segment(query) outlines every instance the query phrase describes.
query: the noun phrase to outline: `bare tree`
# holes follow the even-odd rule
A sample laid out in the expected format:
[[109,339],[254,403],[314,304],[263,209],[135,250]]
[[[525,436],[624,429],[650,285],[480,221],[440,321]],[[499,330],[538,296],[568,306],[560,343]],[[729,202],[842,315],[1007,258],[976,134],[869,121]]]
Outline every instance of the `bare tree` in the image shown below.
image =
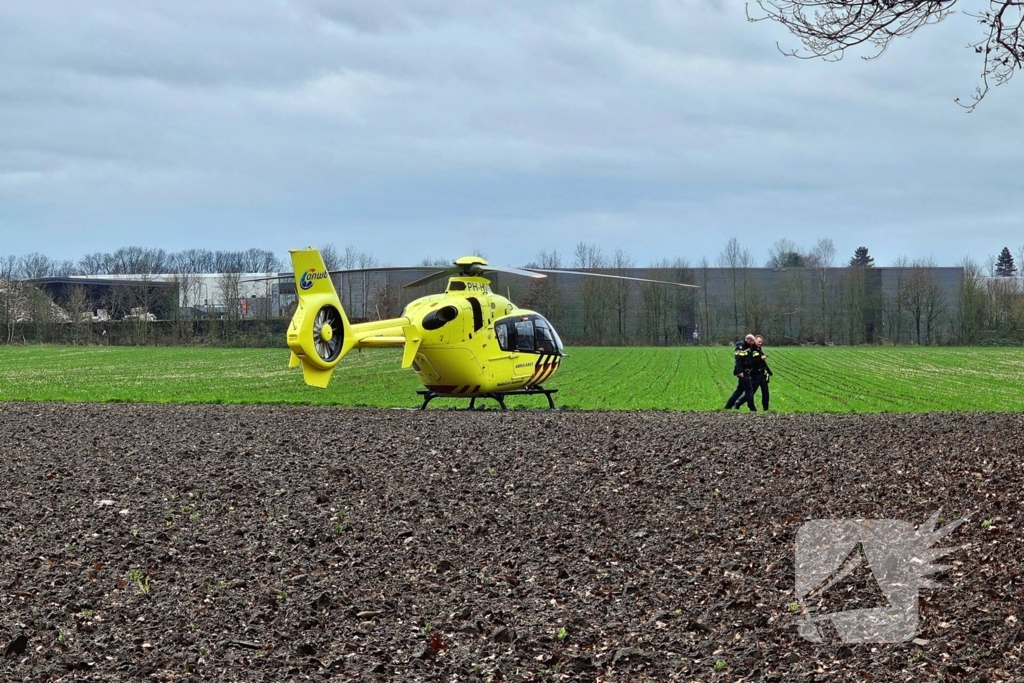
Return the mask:
[[157,274],[169,272],[167,253],[162,249],[149,249],[137,246],[121,247],[110,255],[108,272],[115,274]]
[[[604,278],[583,277],[580,283],[582,310],[582,333],[585,340],[601,343],[603,339],[611,292],[611,281]],[[595,244],[581,241],[575,247],[573,267],[580,270],[592,271],[605,267],[605,260],[600,248]]]
[[4,327],[4,333],[5,343],[11,343],[14,337],[17,320],[15,309],[18,287],[18,283],[14,280],[19,268],[18,259],[12,255],[0,258],[0,322]]
[[361,269],[367,269],[376,267],[381,265],[379,260],[375,256],[368,252],[359,252],[357,263],[357,267]]
[[[677,337],[677,343],[688,341],[691,331],[687,324],[692,321],[695,327],[698,323],[696,291],[692,288],[670,287],[662,286],[664,288],[670,290],[675,317]],[[679,256],[673,258],[671,276],[669,281],[690,284],[694,283],[695,275],[694,270],[687,258]]]
[[171,270],[174,274],[173,281],[177,284],[179,292],[179,303],[181,307],[198,307],[202,300],[202,292],[205,285],[202,281],[201,274],[208,273],[206,259],[206,255],[198,250],[189,250],[174,254],[170,259]]
[[894,345],[902,342],[903,329],[908,301],[908,278],[911,268],[910,260],[905,256],[900,256],[893,263],[892,269],[894,289],[890,292],[885,293],[883,303],[888,336]]
[[821,238],[815,244],[810,253],[807,257],[808,265],[825,268],[830,268],[835,266],[836,246],[831,238]]
[[697,283],[700,288],[699,309],[698,313],[700,337],[704,343],[710,343],[714,340],[715,328],[714,323],[718,316],[712,311],[711,290],[711,264],[705,255],[697,266]]
[[766,267],[773,268],[799,268],[808,266],[809,257],[799,249],[795,242],[786,238],[779,238],[769,249],[769,259],[766,264]]
[[58,277],[68,277],[79,274],[76,264],[70,260],[63,260],[59,261],[52,261],[51,276]]
[[980,265],[969,257],[964,257],[960,264],[963,269],[963,275],[958,292],[956,324],[957,323],[959,341],[963,344],[970,344],[978,341],[978,335],[985,325],[987,298],[982,282],[982,270]]
[[752,283],[747,290],[746,308],[747,312],[747,327],[751,332],[756,333],[763,334],[767,323],[772,313],[772,306],[761,288]]
[[84,275],[94,275],[103,274],[109,272],[108,263],[109,255],[101,252],[95,252],[86,255],[79,259],[78,266],[79,272]]
[[[758,322],[762,323],[769,314],[774,320],[776,331],[776,338],[785,338],[798,342],[804,342],[806,335],[806,324],[808,316],[806,273],[801,268],[777,274],[779,284],[775,299],[774,306],[769,306],[766,301],[762,302],[759,296],[752,298],[752,302],[756,301],[761,308],[757,313]],[[760,323],[757,328],[762,329]]]
[[373,300],[373,307],[375,319],[382,320],[396,317],[398,315],[399,303],[399,295],[397,290],[391,282],[389,277],[385,274],[383,283],[377,286],[374,291]]
[[815,268],[815,275],[818,288],[819,300],[820,343],[829,343],[833,341],[835,330],[835,321],[838,314],[837,303],[839,299],[835,284],[830,276],[835,265],[836,249],[833,241],[829,238],[820,238],[808,256],[809,265]]
[[241,254],[241,262],[242,272],[251,273],[266,273],[275,272],[280,268],[280,264],[276,256],[271,251],[258,248],[250,248]]
[[319,246],[319,251],[324,262],[326,269],[330,271],[340,270],[342,257],[333,243],[326,243]]
[[[546,278],[532,280],[529,287],[524,296],[523,305],[529,308],[535,309],[546,317],[553,321],[560,319],[564,308],[561,289],[558,284],[558,275],[549,273]],[[557,250],[540,250],[536,260],[527,264],[525,268],[560,269],[564,267],[561,256]]]
[[222,274],[235,274],[243,272],[244,265],[243,264],[244,259],[242,252],[234,251],[216,251],[214,254],[214,272]]
[[216,269],[214,252],[206,249],[192,249],[181,252],[180,257],[186,259],[192,266],[192,272],[197,273],[213,273]]
[[947,301],[943,290],[935,276],[935,262],[930,259],[922,263],[925,281],[924,304],[924,319],[926,343],[930,345],[941,342],[938,327],[942,319],[946,316],[947,308]]
[[87,316],[91,318],[91,313],[92,303],[87,289],[83,286],[75,286],[69,290],[61,303],[63,308],[69,315],[72,321],[77,323],[81,321]]
[[986,284],[988,293],[989,307],[989,327],[994,330],[998,330],[1001,337],[1016,333],[1021,328],[1021,319],[1024,313],[1021,309],[1020,278],[990,276]]
[[153,330],[150,320],[156,299],[153,276],[148,273],[138,273],[130,284],[125,285],[129,311],[127,318],[131,321],[131,330],[135,344],[144,345],[151,341]]
[[[737,237],[731,237],[718,258],[718,266],[727,269],[731,287],[734,327],[734,334],[739,333],[747,324],[746,318],[747,314],[746,310],[748,275],[747,271],[753,264],[753,257],[749,248],[742,246]],[[740,315],[742,305],[743,321],[742,326]]]
[[[909,36],[925,26],[938,23],[953,13],[957,0],[756,0],[764,15],[747,17],[752,21],[774,20],[789,29],[803,44],[806,51],[788,50],[784,54],[804,58],[821,58],[834,61],[841,60],[847,50],[866,46],[869,51],[865,59],[878,58],[894,39]],[[982,58],[981,82],[968,104],[962,105],[972,111],[986,94],[991,84],[1000,85],[1008,81],[1024,62],[1024,4],[1019,0],[988,0],[988,7],[978,13],[966,12],[982,26],[981,36],[967,46]]]
[[224,307],[224,312],[225,318],[231,321],[235,321],[240,317],[241,298],[240,285],[241,275],[240,271],[220,273],[217,283],[219,297]]
[[[370,290],[370,273],[365,272],[342,275],[334,281],[343,305],[353,316],[357,310],[359,318],[368,319],[371,308],[369,304],[372,297]],[[379,261],[371,253],[360,251],[350,243],[340,255],[337,261],[338,268],[328,268],[332,270],[340,269],[345,270],[370,269],[380,265]]]
[[848,331],[849,343],[854,344],[866,341],[867,310],[867,276],[864,268],[854,267],[846,267],[844,275],[846,298]]
[[23,279],[31,280],[45,278],[52,275],[53,267],[52,261],[46,255],[36,252],[20,256],[18,263],[18,267],[16,275]]
[[[366,272],[361,273],[362,285],[362,304],[361,309],[363,318],[368,318],[368,304],[370,285],[370,274]],[[378,259],[368,252],[359,252],[357,260],[357,267],[364,270],[376,267],[380,265]]]
[[62,307],[70,315],[72,323],[71,327],[71,337],[75,343],[88,343],[91,337],[91,315],[92,303],[87,289],[82,286],[76,286],[70,290],[62,303]]
[[918,345],[933,343],[935,335],[935,325],[944,311],[945,303],[940,286],[935,281],[931,271],[935,266],[934,262],[927,260],[916,260],[911,263],[907,281],[905,300],[908,312],[914,324],[915,341]]
[[[665,285],[650,283],[640,283],[639,287],[640,291],[643,315],[643,325],[648,343],[656,344],[668,344],[674,327],[671,323],[672,305],[672,294]],[[662,259],[651,264],[648,271],[650,279],[672,281],[674,276],[674,268],[672,262],[667,259]]]
[[[626,343],[627,339],[629,304],[630,296],[632,289],[632,283],[627,280],[617,280],[614,284],[614,308],[616,323],[617,340],[619,344]],[[636,266],[633,258],[621,248],[617,248],[612,259],[611,265],[617,275],[628,276],[628,271]]]

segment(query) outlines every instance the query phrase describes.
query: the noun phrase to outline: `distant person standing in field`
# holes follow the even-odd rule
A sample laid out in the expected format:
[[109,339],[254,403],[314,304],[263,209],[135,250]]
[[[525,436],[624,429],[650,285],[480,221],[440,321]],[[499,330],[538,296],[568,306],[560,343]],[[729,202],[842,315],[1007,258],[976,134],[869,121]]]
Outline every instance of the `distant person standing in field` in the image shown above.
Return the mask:
[[754,394],[761,389],[761,397],[762,407],[764,411],[769,411],[769,380],[773,373],[772,372],[766,361],[766,354],[763,349],[763,337],[756,334],[755,339],[754,348],[752,352],[751,371],[751,402]]
[[734,350],[734,356],[735,360],[733,373],[737,378],[737,387],[728,400],[725,407],[728,411],[735,406],[738,408],[742,402],[746,402],[751,412],[757,412],[753,400],[751,380],[753,355],[756,340],[753,334],[747,334],[743,342],[737,343]]

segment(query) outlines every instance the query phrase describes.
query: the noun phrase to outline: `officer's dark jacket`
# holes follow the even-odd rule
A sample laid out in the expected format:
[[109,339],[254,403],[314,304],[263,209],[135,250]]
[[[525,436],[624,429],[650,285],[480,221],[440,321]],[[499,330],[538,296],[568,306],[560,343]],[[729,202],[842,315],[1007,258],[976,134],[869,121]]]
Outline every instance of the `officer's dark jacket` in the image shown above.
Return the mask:
[[751,369],[754,374],[762,374],[766,373],[771,374],[771,371],[766,361],[766,355],[761,347],[754,345],[751,351]]
[[749,372],[752,368],[753,357],[752,352],[755,347],[744,341],[737,343],[734,352],[735,360],[734,375]]

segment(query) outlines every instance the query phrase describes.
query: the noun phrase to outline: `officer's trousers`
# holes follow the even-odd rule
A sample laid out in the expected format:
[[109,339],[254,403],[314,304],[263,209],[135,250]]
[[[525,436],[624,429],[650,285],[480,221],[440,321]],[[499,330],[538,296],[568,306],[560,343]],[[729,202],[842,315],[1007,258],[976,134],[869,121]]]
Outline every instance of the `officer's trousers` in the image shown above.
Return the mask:
[[[754,373],[751,379],[751,384],[752,392],[757,392],[759,388],[761,391],[761,401],[763,410],[769,410],[769,403],[770,397],[768,376],[764,373]],[[753,398],[751,394],[751,403]]]
[[745,373],[745,375],[737,378],[738,382],[736,389],[727,401],[726,409],[732,409],[735,405],[738,409],[743,402],[746,402],[750,411],[756,412],[756,408],[753,401],[753,389],[749,373]]

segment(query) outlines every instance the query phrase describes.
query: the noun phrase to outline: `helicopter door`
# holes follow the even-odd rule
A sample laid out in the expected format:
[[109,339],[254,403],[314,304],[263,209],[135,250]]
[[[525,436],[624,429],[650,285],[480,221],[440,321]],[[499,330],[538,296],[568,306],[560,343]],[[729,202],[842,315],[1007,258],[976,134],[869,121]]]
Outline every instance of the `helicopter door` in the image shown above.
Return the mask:
[[533,326],[529,319],[509,318],[495,322],[494,328],[499,348],[508,355],[503,356],[504,362],[509,363],[512,378],[524,379],[533,375],[535,363],[534,359],[524,353],[532,353],[533,347]]
[[524,378],[533,376],[535,370],[535,360],[532,355],[534,351],[534,342],[535,338],[533,321],[528,318],[514,321],[512,340],[514,342],[513,355],[514,376]]

